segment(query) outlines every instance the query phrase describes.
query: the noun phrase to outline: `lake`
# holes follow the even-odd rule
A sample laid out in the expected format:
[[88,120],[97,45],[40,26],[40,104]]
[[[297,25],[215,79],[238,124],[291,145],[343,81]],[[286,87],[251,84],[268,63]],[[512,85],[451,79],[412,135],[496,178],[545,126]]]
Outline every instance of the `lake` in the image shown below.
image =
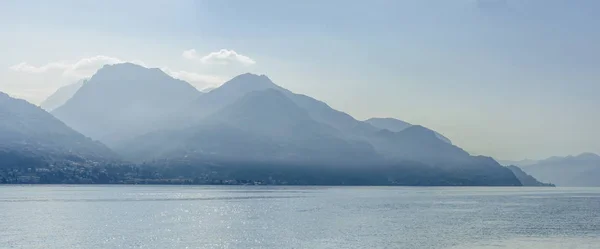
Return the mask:
[[0,186],[0,248],[54,249],[77,248],[314,248],[538,248],[600,248],[600,188],[411,187],[302,187],[224,186],[137,186],[57,185],[53,186]]

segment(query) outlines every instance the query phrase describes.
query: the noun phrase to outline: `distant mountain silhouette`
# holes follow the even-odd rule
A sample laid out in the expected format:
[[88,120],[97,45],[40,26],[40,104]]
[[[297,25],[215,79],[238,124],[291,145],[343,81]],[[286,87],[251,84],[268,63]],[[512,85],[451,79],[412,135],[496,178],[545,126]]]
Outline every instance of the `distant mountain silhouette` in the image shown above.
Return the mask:
[[174,79],[159,69],[151,69],[128,63],[104,66],[63,105],[51,113],[74,129],[84,134],[111,146],[123,140],[155,130],[164,120],[165,116],[181,109],[201,95],[195,88],[186,82]]
[[394,132],[384,129],[378,132],[378,134],[370,139],[375,148],[378,148],[386,157],[398,160],[409,160],[424,163],[445,169],[451,172],[461,172],[464,177],[472,177],[477,176],[485,178],[487,182],[496,182],[494,183],[510,182],[514,184],[520,184],[513,173],[508,169],[500,165],[492,158],[480,156],[472,156],[462,149],[456,146],[441,140],[434,131],[418,125],[413,125],[399,132]]
[[60,88],[55,92],[43,101],[40,105],[40,107],[47,111],[51,111],[61,106],[73,96],[89,79],[82,79],[75,83],[64,86]]
[[376,138],[371,140],[377,148],[381,148],[386,155],[391,155],[398,158],[408,159],[432,164],[453,163],[463,163],[467,162],[471,159],[469,154],[465,151],[456,146],[445,142],[439,139],[434,131],[418,125],[414,125],[398,132],[393,132],[386,129],[379,131]]
[[308,114],[305,110],[299,107],[292,101],[279,91],[274,89],[268,89],[248,93],[233,103],[206,118],[207,122],[213,122],[222,123],[265,136],[287,137],[308,136],[314,135],[319,136],[340,136],[339,131],[322,123],[315,122]]
[[512,165],[520,167],[524,167],[529,166],[535,164],[539,162],[538,160],[526,159],[522,159],[524,160],[498,160],[498,161],[501,165],[508,166]]
[[73,160],[81,161],[90,160],[101,161],[115,158],[115,154],[103,145],[88,138],[72,129],[42,109],[24,100],[12,98],[4,93],[0,92],[0,167],[30,167],[54,161]]
[[[345,113],[334,109],[325,103],[308,96],[294,93],[273,83],[267,76],[247,73],[235,77],[218,88],[200,97],[191,110],[184,113],[192,113],[202,118],[232,103],[243,96],[251,92],[269,89],[275,89],[281,92],[301,108],[307,111],[311,118],[318,122],[328,125],[342,132],[345,136],[357,139],[365,139],[382,129],[366,122],[360,121]],[[436,132],[443,140],[450,142],[448,139],[440,135]]]
[[301,108],[279,90],[267,89],[267,90],[251,92],[232,104],[207,118],[205,122],[217,122],[227,124],[251,133],[271,138],[271,140],[290,147],[290,153],[299,153],[298,159],[305,158],[313,158],[317,161],[324,160],[330,162],[343,162],[357,161],[374,160],[376,155],[370,144],[362,142],[345,139],[344,135],[334,128],[314,120],[305,109]]
[[266,76],[262,75],[260,76],[247,73],[235,77],[221,86],[206,93],[196,99],[194,104],[190,106],[188,113],[194,114],[196,118],[203,118],[221,109],[226,106],[231,104],[240,99],[247,94],[256,91],[260,91],[268,89],[272,89],[283,90],[281,88],[271,82]]
[[522,184],[524,186],[554,186],[553,184],[549,183],[544,183],[540,182],[532,176],[525,173],[522,169],[518,167],[513,165],[510,165],[506,167],[508,168],[512,171]]
[[310,116],[316,121],[326,124],[349,136],[363,135],[376,132],[378,129],[364,122],[359,121],[347,114],[333,109],[323,102],[319,101],[307,96],[294,93],[275,84],[266,75],[258,75],[247,73],[235,77],[221,86],[200,97],[195,104],[187,113],[194,113],[197,119],[206,117],[208,115],[234,102],[250,92],[271,89],[278,90],[291,100],[298,106],[307,111]]
[[200,92],[205,93],[207,93],[217,88],[218,87],[208,87],[206,88],[202,88],[204,89],[200,90]]
[[[404,121],[392,118],[372,118],[365,121],[366,122],[380,129],[385,129],[394,132],[399,132],[407,128],[412,126],[413,125]],[[439,133],[435,131],[434,132],[438,138],[447,143],[452,144],[452,142],[446,137]]]
[[218,88],[203,94],[188,84],[170,77],[157,69],[150,69],[130,64],[118,64],[100,69],[69,101],[52,113],[76,130],[104,142],[120,154],[137,161],[154,162],[163,160],[185,162],[191,165],[206,164],[228,161],[228,166],[233,160],[236,165],[258,162],[273,165],[311,165],[358,166],[362,172],[372,166],[402,176],[400,169],[411,170],[411,175],[419,175],[417,165],[425,165],[420,169],[430,175],[426,178],[441,176],[451,185],[522,185],[513,173],[489,157],[473,157],[460,148],[440,139],[438,133],[421,126],[413,125],[396,132],[374,126],[368,122],[360,121],[345,113],[332,108],[325,103],[305,95],[296,94],[275,84],[266,75],[243,74],[235,77]]
[[[151,150],[145,145],[152,144],[161,155],[182,155],[176,151],[165,151],[160,148],[167,144],[178,144],[170,148],[187,148],[198,152],[205,157],[217,158],[221,160],[231,159],[252,161],[256,160],[269,161],[318,163],[327,164],[342,163],[347,164],[359,161],[363,162],[377,160],[376,154],[369,143],[345,140],[339,131],[327,125],[314,121],[305,110],[299,107],[282,93],[274,89],[249,92],[238,100],[205,118],[201,124],[184,130],[177,130],[169,132],[164,131],[143,135],[140,140],[132,140],[131,145],[135,144],[147,151]],[[146,153],[131,152],[132,146],[125,145],[125,154],[129,154],[132,158]],[[151,143],[147,141],[159,141],[164,138],[165,142]],[[154,155],[158,154],[153,152],[145,155]],[[247,146],[238,146],[243,143]],[[190,136],[196,139],[190,140]]]
[[600,186],[600,156],[593,153],[584,153],[576,156],[558,157],[552,157],[538,162],[538,163],[521,168],[529,174],[541,181],[550,182],[559,186]]

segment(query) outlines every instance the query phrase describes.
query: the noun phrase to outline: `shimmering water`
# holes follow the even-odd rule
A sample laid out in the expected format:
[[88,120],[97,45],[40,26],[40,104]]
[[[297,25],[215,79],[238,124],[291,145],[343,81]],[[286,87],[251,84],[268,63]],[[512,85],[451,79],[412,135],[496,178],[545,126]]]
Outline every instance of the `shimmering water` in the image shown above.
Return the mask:
[[79,248],[449,248],[600,248],[600,188],[428,188],[380,187],[224,187],[158,186],[0,186],[0,248],[54,249]]

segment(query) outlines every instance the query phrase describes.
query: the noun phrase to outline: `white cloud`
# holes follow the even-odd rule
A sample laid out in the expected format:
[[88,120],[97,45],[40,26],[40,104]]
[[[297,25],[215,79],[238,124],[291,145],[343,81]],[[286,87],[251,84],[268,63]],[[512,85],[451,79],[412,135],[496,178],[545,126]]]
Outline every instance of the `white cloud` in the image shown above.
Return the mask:
[[[61,76],[70,80],[71,81],[75,79],[89,78],[105,65],[108,65],[129,62],[149,68],[151,67],[141,61],[137,60],[128,61],[113,57],[101,55],[91,57],[83,58],[73,62],[67,62],[63,61],[53,62],[40,66],[35,66],[25,62],[20,63],[10,67],[11,70],[31,74],[58,73]],[[199,89],[205,89],[219,86],[227,80],[223,77],[212,75],[206,75],[188,71],[174,70],[167,67],[159,67],[162,71],[174,78],[182,80],[187,82]]]
[[256,61],[247,56],[240,54],[233,50],[222,49],[218,51],[209,53],[209,54],[204,56],[200,56],[195,49],[191,49],[183,52],[182,56],[187,59],[200,61],[205,64],[214,64],[225,65],[233,63],[239,63],[246,66],[256,64]]
[[194,60],[198,60],[199,58],[195,49],[191,49],[189,50],[185,50],[182,54],[183,57],[187,59]]
[[92,76],[95,72],[103,66],[109,64],[123,63],[125,61],[118,58],[100,55],[96,56],[85,58],[79,60],[71,63],[63,61],[56,62],[52,62],[42,66],[35,66],[25,62],[20,63],[9,68],[12,70],[27,73],[37,74],[55,71],[62,72],[62,75],[66,77],[79,79]]
[[24,72],[31,73],[43,73],[48,71],[57,69],[60,70],[64,70],[68,66],[64,63],[60,62],[56,62],[50,63],[46,65],[38,67],[33,66],[25,62],[23,62],[16,65],[10,67],[11,70]]
[[224,77],[209,75],[200,74],[192,72],[184,71],[176,71],[166,67],[160,69],[172,77],[183,80],[191,84],[195,87],[199,89],[203,89],[207,88],[216,87],[220,85],[226,81]]

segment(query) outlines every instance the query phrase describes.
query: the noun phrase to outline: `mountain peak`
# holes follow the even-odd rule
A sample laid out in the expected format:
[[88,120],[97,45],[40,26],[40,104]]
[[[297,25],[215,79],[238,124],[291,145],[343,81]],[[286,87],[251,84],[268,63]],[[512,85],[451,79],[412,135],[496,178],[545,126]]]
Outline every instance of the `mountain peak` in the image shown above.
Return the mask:
[[264,90],[250,92],[232,104],[209,116],[206,120],[214,122],[217,121],[243,130],[247,130],[267,136],[272,137],[293,137],[306,139],[310,136],[318,134],[329,136],[338,136],[338,131],[326,125],[316,122],[309,116],[308,112],[298,106],[282,92],[276,89],[266,89]]
[[63,86],[58,89],[51,95],[44,100],[40,105],[44,110],[51,111],[61,106],[73,96],[90,78],[84,78],[74,83],[64,86]]
[[435,132],[427,128],[420,125],[413,125],[409,127],[402,131],[408,134],[417,134],[421,135],[434,136],[435,138]]
[[269,78],[266,75],[262,74],[260,74],[260,75],[248,72],[246,73],[244,73],[237,76],[238,77],[246,77],[263,78]]
[[111,68],[145,68],[144,66],[137,64],[129,62],[124,62],[122,63],[110,64],[106,64],[100,69]]
[[227,88],[231,87],[242,88],[239,90],[245,91],[249,91],[260,90],[269,88],[282,89],[274,83],[265,75],[258,75],[250,73],[245,73],[235,77],[223,84],[222,88],[223,87]]
[[123,138],[123,134],[135,134],[144,133],[158,128],[156,123],[164,117],[187,105],[199,97],[201,93],[188,83],[171,77],[159,69],[151,69],[132,63],[123,63],[105,66],[99,70],[68,100],[61,106],[53,110],[53,114],[74,129],[86,135],[110,145]]
[[259,75],[247,73],[236,76],[219,87],[203,95],[197,99],[195,106],[198,106],[200,110],[207,110],[203,112],[193,111],[200,116],[205,116],[228,105],[233,103],[237,100],[239,100],[248,94],[257,91],[263,91],[269,89],[273,89],[286,92],[287,90],[276,85],[265,75]]
[[145,69],[149,69],[140,65],[128,62],[123,62],[125,63],[110,64],[106,64],[99,69],[98,69],[97,73],[102,72],[114,72],[118,71],[122,72],[127,71],[134,72],[138,72]]
[[144,66],[135,63],[125,62],[126,63],[110,64],[105,65],[100,69],[98,70],[96,74],[91,77],[96,77],[104,75],[121,76],[137,76],[142,77],[146,76],[161,77],[171,77],[158,68],[148,68]]

